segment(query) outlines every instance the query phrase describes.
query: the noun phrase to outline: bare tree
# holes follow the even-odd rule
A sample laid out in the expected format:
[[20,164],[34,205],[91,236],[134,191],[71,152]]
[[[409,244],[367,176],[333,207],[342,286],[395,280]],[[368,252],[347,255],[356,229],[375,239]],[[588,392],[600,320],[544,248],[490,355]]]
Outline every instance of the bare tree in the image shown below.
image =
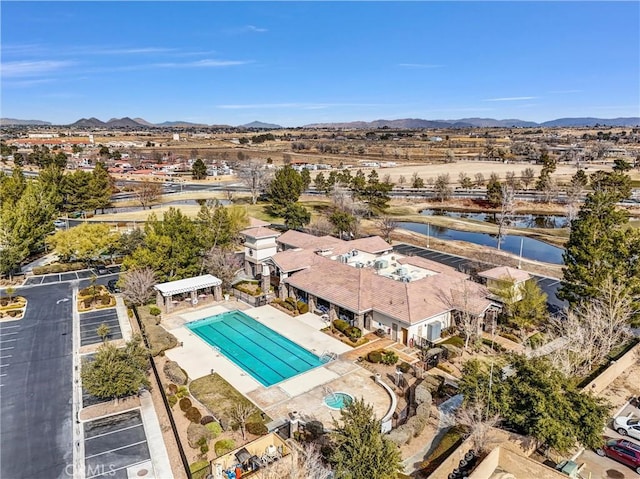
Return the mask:
[[480,336],[480,317],[472,312],[472,303],[474,295],[471,289],[469,281],[465,280],[460,282],[459,286],[450,290],[450,294],[449,298],[443,297],[455,310],[454,318],[459,329],[465,337],[464,349],[468,351],[470,342]]
[[521,171],[521,181],[525,187],[525,189],[528,189],[529,187],[533,182],[535,178],[535,172],[533,168],[529,167]]
[[616,282],[609,276],[603,283],[600,296],[582,304],[574,310],[568,311],[566,317],[553,320],[552,327],[556,336],[566,338],[566,346],[554,352],[552,360],[565,374],[574,375],[584,375],[603,362],[612,349],[623,342],[630,334],[629,321],[637,312],[634,308],[634,300],[625,289],[616,284]]
[[392,218],[388,216],[383,216],[376,221],[377,225],[381,233],[383,238],[389,243],[391,242],[391,235],[394,230],[398,228],[398,222]]
[[501,249],[501,243],[505,234],[506,227],[514,213],[514,205],[515,191],[510,185],[506,184],[501,185],[502,192],[501,199],[500,212],[498,222],[498,234],[497,249]]
[[155,273],[152,268],[142,268],[134,269],[124,272],[120,281],[123,297],[128,301],[135,305],[143,305],[152,297],[152,289],[157,280]]
[[483,186],[485,182],[485,178],[483,174],[479,172],[480,173],[476,173],[474,177],[475,179],[476,186]]
[[318,236],[330,235],[333,231],[334,227],[326,217],[322,216],[316,219],[310,223],[307,227],[307,231],[311,234]]
[[517,177],[515,171],[508,171],[505,176],[506,182],[508,186],[515,190],[519,188],[520,186],[520,181]]
[[251,194],[252,204],[256,204],[259,194],[267,185],[270,174],[269,170],[265,168],[264,163],[258,160],[253,159],[249,160],[246,160],[236,165],[236,170],[238,178],[249,188]]
[[473,404],[470,404],[457,410],[456,415],[456,423],[468,429],[470,439],[473,445],[473,448],[477,455],[490,450],[489,439],[490,430],[497,425],[500,420],[500,415],[489,415],[486,404],[481,401],[477,401]]
[[406,182],[406,177],[404,175],[400,175],[398,179],[398,184],[400,185],[404,185]]
[[144,210],[147,206],[151,209],[151,205],[155,203],[163,194],[162,184],[148,180],[146,180],[136,184],[133,188],[133,195]]
[[229,414],[231,418],[239,427],[241,431],[243,440],[246,439],[246,430],[245,428],[247,420],[254,414],[259,410],[252,404],[248,402],[242,402],[236,404],[229,410]]
[[214,247],[209,250],[205,255],[203,262],[203,266],[206,271],[220,279],[222,283],[223,290],[227,291],[230,289],[238,271],[242,268],[242,261],[239,256],[235,251]]
[[283,478],[292,479],[329,479],[334,477],[332,470],[325,465],[319,452],[314,446],[301,447],[296,443],[292,443],[290,454],[266,468],[260,469],[256,475],[256,479],[279,479]]
[[443,175],[438,175],[435,181],[434,186],[435,191],[434,192],[436,198],[443,202],[447,200],[451,197],[453,190],[450,184],[450,178],[449,174],[441,174]]

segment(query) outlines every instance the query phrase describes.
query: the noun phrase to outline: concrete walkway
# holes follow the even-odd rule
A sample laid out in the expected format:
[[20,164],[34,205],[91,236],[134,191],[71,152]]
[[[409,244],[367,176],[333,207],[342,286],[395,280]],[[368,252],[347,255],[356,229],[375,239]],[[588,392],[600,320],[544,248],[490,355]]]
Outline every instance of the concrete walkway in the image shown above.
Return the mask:
[[156,479],[173,479],[173,474],[166,447],[163,439],[161,427],[155,410],[150,392],[144,391],[140,396],[140,410],[152,464]]
[[523,345],[510,340],[501,336],[497,335],[493,335],[484,331],[482,335],[483,339],[493,340],[497,344],[501,346],[505,349],[509,351],[520,353],[524,353],[525,349]]
[[402,462],[404,473],[409,474],[415,472],[433,450],[440,442],[445,434],[454,424],[453,414],[462,405],[463,396],[458,394],[443,402],[438,408],[440,417],[437,431],[435,435],[416,453]]
[[54,262],[58,260],[58,255],[54,253],[50,253],[29,263],[21,267],[21,273],[27,273],[32,272],[33,268],[46,265]]

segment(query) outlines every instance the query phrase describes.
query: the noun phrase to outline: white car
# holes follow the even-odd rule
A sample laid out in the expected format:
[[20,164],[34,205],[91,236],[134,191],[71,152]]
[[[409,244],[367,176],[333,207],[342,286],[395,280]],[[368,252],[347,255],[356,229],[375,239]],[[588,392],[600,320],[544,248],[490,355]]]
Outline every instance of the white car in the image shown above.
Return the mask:
[[629,417],[620,416],[614,419],[614,428],[619,434],[628,436],[636,439],[640,439],[640,420]]
[[53,223],[56,228],[63,228],[66,226],[66,222],[63,220],[55,220]]

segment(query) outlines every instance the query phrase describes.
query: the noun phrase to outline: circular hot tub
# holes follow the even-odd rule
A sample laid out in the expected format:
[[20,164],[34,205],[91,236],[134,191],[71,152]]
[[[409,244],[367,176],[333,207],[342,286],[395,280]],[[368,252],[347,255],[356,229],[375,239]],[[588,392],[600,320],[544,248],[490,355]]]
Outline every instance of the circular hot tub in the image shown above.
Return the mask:
[[352,403],[354,399],[350,394],[343,392],[334,392],[326,395],[323,400],[325,405],[331,409],[340,410]]

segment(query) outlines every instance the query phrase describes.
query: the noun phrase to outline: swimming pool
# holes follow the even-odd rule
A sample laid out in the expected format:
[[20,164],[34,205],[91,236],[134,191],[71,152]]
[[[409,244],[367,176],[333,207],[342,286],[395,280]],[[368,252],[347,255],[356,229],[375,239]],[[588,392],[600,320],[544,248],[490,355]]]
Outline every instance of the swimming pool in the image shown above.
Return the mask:
[[324,364],[319,357],[286,338],[240,311],[229,311],[212,317],[203,319],[186,324],[187,327],[208,344],[217,349],[229,359],[263,385],[268,387],[299,374]]

